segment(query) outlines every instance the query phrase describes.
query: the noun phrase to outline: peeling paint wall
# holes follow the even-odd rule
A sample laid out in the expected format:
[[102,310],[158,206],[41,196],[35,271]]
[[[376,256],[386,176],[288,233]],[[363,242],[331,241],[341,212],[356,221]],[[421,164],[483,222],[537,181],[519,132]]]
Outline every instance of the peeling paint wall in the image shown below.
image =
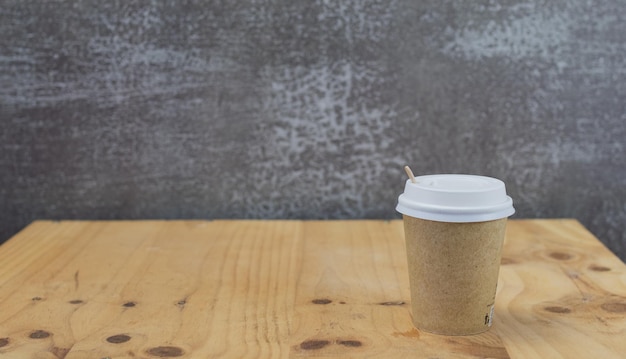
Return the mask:
[[516,217],[576,217],[624,260],[626,253],[626,8],[620,1],[408,1],[404,0],[290,1],[0,1],[0,237],[2,241],[36,218],[399,218],[393,209],[404,182],[403,165],[409,163],[417,174],[450,172],[481,174],[503,178],[518,210]]

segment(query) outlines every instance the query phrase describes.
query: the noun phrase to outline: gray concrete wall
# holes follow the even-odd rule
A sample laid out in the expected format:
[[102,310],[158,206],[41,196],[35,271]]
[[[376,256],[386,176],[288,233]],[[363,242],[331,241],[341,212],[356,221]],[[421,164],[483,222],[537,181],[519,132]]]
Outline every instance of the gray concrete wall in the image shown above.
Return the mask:
[[128,219],[139,218],[399,218],[393,209],[404,182],[403,164],[410,164],[417,174],[452,172],[493,175],[505,181],[518,211],[515,217],[576,217],[624,260],[626,256],[626,4],[622,1],[427,1],[389,0],[301,1],[0,1],[0,239],[4,240],[36,218]]

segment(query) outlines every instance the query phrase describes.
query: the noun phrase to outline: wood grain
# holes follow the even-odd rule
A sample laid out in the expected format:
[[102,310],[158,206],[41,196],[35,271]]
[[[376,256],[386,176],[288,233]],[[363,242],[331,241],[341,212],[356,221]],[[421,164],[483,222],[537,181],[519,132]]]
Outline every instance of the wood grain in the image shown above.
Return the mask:
[[496,318],[497,330],[510,353],[520,358],[624,358],[626,354],[626,276],[626,269],[623,263],[575,220],[533,220],[529,221],[511,221],[503,252],[503,265],[500,272],[499,292],[496,301]]
[[295,358],[299,357],[460,358],[621,358],[626,351],[626,267],[575,220],[528,220],[510,221],[503,255],[494,326],[488,333],[464,337],[447,337],[418,332],[412,325],[402,223],[398,221],[172,221],[35,222],[0,248],[0,357],[5,358]]

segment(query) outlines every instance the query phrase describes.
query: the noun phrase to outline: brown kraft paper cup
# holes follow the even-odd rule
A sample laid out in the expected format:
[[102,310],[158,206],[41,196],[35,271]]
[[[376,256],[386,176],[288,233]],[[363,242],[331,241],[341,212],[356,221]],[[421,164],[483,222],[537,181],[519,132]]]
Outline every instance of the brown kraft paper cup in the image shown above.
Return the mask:
[[418,329],[433,333],[447,335],[468,335],[480,333],[488,330],[492,323],[496,290],[506,223],[506,218],[480,222],[455,223],[426,220],[403,215],[410,284],[413,323]]

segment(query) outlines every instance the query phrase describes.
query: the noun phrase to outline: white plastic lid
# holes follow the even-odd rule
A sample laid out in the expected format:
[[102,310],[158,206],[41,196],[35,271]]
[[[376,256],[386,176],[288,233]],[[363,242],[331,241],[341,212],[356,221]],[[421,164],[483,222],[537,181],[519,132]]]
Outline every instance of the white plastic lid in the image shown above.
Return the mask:
[[404,192],[399,196],[396,210],[401,213],[416,218],[445,222],[477,222],[493,220],[508,217],[515,212],[512,203],[512,199],[507,195],[504,182],[494,178],[482,176],[454,174],[423,175],[416,177],[416,184],[407,179]]

